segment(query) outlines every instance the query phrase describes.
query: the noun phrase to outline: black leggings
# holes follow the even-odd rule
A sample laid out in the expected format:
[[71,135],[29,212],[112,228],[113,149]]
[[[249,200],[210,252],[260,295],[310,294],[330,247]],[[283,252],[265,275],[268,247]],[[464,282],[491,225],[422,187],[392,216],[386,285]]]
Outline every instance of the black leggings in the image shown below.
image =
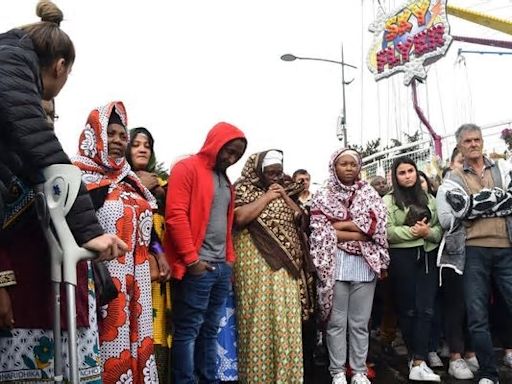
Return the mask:
[[406,345],[411,358],[418,360],[426,360],[428,353],[435,298],[438,287],[438,269],[436,265],[436,259],[437,249],[426,254],[421,246],[413,248],[390,248],[390,254],[391,260],[389,272],[399,315],[399,326]]

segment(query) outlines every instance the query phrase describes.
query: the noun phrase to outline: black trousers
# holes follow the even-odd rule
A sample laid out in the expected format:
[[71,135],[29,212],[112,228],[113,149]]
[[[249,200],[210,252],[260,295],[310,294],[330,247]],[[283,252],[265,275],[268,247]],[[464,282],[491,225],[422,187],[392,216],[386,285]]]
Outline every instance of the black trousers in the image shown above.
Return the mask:
[[438,269],[436,265],[436,259],[437,249],[426,254],[422,247],[404,248],[406,249],[390,248],[390,255],[391,259],[389,271],[399,317],[399,326],[411,358],[419,360],[427,360],[435,298],[438,288]]
[[314,352],[316,344],[316,334],[317,328],[315,318],[310,319],[302,322],[302,331],[303,353],[304,381],[304,383],[315,383],[314,370]]

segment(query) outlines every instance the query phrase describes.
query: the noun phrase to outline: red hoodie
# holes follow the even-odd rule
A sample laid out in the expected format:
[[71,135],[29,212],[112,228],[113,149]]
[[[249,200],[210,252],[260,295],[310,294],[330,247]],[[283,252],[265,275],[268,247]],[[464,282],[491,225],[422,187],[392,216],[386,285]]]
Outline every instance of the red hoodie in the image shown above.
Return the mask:
[[[225,144],[235,139],[245,139],[243,132],[234,126],[227,123],[222,122],[215,125],[209,132],[201,150],[196,154],[178,162],[171,170],[168,184],[165,215],[166,223],[166,242],[165,247],[172,271],[172,277],[182,279],[186,271],[186,266],[198,260],[201,247],[205,238],[214,196],[214,187],[212,175],[216,162],[218,153]],[[226,249],[226,261],[234,262],[235,257],[231,234],[234,215],[234,190],[231,185],[231,201],[228,211]]]

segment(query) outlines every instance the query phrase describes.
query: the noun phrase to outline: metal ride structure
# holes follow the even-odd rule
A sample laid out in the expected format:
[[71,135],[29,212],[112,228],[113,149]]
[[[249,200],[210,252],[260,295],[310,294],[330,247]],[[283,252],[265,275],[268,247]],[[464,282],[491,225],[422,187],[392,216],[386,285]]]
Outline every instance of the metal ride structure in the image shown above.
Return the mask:
[[[370,71],[374,73],[376,81],[391,76],[399,72],[404,72],[404,83],[411,86],[413,106],[420,121],[427,129],[431,137],[433,145],[428,145],[430,140],[410,144],[378,153],[364,159],[366,176],[370,177],[376,174],[384,175],[387,171],[393,158],[400,155],[407,154],[416,155],[421,159],[432,158],[434,154],[442,159],[442,142],[447,137],[441,137],[434,129],[423,112],[418,102],[417,89],[417,82],[422,82],[426,77],[425,68],[437,60],[443,57],[448,49],[452,40],[501,48],[512,49],[512,41],[495,40],[472,37],[450,35],[447,14],[508,34],[512,34],[512,22],[507,20],[475,11],[454,6],[443,0],[407,0],[395,12],[387,13],[381,7],[376,21],[368,27],[374,34],[374,43],[368,56],[367,63]],[[504,122],[493,126],[503,126],[510,122]],[[412,148],[412,152],[423,152],[420,154],[412,153],[408,148]],[[488,52],[495,54],[504,54],[501,52]]]
[[[435,154],[432,144],[432,140],[430,138],[410,143],[384,150],[364,158],[363,163],[362,172],[363,178],[368,179],[376,175],[386,176],[395,158],[405,155],[409,156],[418,164],[419,168],[429,174],[435,173],[440,170],[435,168],[436,164],[431,161]],[[512,121],[500,121],[495,123],[480,126],[483,135],[487,142],[493,140],[499,140],[501,132],[504,128],[512,128]],[[444,146],[448,148],[453,148],[456,144],[455,138],[452,134],[440,137]]]

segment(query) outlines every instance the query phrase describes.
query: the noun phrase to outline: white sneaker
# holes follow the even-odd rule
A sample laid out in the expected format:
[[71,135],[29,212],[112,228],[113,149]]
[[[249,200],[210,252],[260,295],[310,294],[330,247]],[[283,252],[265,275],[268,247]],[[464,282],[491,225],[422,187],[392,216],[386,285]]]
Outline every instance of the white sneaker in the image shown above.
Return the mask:
[[473,373],[469,368],[464,359],[458,359],[449,362],[449,366],[448,373],[450,375],[456,379],[462,380],[473,379],[474,377]]
[[413,366],[409,373],[409,380],[418,381],[422,381],[441,382],[440,376],[436,374],[429,368],[425,362],[423,362],[417,366]]
[[344,372],[341,372],[333,376],[332,384],[347,384],[346,377]]
[[510,368],[512,368],[512,352],[508,352],[504,355],[503,360],[504,365]]
[[[479,380],[478,384],[496,384],[491,380],[487,378],[483,378]],[[499,384],[499,382],[496,383],[497,384]]]
[[428,355],[428,365],[432,368],[439,368],[444,367],[444,365],[442,361],[436,352],[429,352]]
[[352,377],[351,382],[351,384],[371,384],[371,381],[367,378],[366,374],[361,373],[357,373]]
[[465,358],[465,361],[469,369],[474,373],[475,373],[480,369],[479,364],[477,359],[476,356],[471,356],[473,357]]

